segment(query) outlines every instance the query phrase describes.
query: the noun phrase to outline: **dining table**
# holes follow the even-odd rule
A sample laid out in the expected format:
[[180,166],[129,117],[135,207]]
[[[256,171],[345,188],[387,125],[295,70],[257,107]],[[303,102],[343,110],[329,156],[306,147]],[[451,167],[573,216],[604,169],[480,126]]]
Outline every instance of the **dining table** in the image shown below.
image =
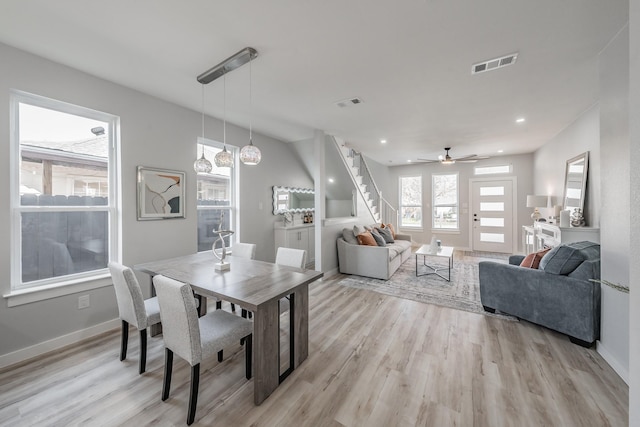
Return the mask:
[[[253,313],[253,343],[254,403],[259,406],[279,385],[282,381],[308,357],[309,284],[322,277],[322,272],[279,265],[274,263],[231,256],[224,260],[230,264],[230,269],[221,271],[215,269],[216,259],[211,251],[204,251],[199,253],[133,265],[135,270],[154,276],[161,275],[190,285],[195,294],[233,303]],[[283,297],[288,299],[290,312],[289,331],[289,368],[280,373],[280,301]]]

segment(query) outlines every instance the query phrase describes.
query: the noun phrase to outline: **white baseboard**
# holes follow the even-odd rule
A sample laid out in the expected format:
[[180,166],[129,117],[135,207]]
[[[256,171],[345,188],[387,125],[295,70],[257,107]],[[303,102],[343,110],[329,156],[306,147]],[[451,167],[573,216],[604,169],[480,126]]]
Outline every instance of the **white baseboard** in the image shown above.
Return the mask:
[[92,337],[119,327],[121,324],[120,318],[118,318],[84,329],[77,331],[28,347],[9,353],[0,356],[0,368],[4,368],[11,365],[24,361],[78,342],[88,338]]
[[339,271],[337,267],[335,268],[330,270],[324,273],[322,280],[323,279],[327,279],[339,274]]
[[606,348],[606,347],[602,345],[600,341],[597,341],[596,350],[603,358],[614,370],[623,380],[629,386],[629,374],[628,369],[623,366]]

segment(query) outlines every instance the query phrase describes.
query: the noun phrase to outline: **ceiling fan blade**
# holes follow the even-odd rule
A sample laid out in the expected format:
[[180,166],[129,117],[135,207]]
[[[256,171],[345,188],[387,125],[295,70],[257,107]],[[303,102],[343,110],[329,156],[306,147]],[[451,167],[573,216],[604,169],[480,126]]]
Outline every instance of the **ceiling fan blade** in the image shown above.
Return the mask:
[[477,155],[473,154],[471,155],[469,155],[457,158],[454,158],[454,160],[459,161],[467,160],[472,159],[476,159],[477,157]]
[[461,160],[457,159],[456,162],[459,163],[474,163],[478,161],[480,159],[471,159]]
[[426,163],[435,163],[440,161],[441,160],[425,159],[419,158],[416,160]]

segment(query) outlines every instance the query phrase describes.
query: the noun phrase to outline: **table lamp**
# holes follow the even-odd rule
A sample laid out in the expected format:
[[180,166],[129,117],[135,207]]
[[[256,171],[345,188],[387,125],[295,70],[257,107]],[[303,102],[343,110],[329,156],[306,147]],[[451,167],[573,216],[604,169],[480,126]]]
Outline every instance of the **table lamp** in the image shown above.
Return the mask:
[[546,207],[548,203],[548,196],[532,195],[528,195],[527,198],[526,206],[530,208],[534,208],[534,210],[530,217],[534,220],[534,222],[539,220],[541,216],[540,211],[539,213],[538,207]]

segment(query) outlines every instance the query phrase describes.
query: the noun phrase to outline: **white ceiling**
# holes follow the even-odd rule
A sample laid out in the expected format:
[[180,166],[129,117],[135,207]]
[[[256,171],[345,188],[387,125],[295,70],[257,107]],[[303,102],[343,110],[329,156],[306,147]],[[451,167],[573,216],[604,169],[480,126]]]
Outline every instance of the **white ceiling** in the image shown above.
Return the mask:
[[[338,136],[380,163],[399,164],[415,158],[437,158],[445,146],[452,146],[451,156],[506,154],[531,152],[559,132],[598,100],[598,54],[629,19],[627,0],[403,0],[399,1],[379,0],[236,0],[232,1],[118,0],[103,1],[71,0],[2,0],[0,7],[0,41],[44,57],[195,110],[200,111],[201,88],[195,77],[248,45],[258,50],[259,56],[253,63],[253,126],[256,131],[290,142],[312,137],[313,128]],[[248,65],[227,75],[227,121],[249,127]],[[520,53],[516,65],[472,76],[471,64],[516,52]],[[206,86],[207,114],[223,117],[222,78]],[[334,102],[357,96],[365,103],[342,109]],[[516,117],[526,117],[524,124],[515,124]]]

